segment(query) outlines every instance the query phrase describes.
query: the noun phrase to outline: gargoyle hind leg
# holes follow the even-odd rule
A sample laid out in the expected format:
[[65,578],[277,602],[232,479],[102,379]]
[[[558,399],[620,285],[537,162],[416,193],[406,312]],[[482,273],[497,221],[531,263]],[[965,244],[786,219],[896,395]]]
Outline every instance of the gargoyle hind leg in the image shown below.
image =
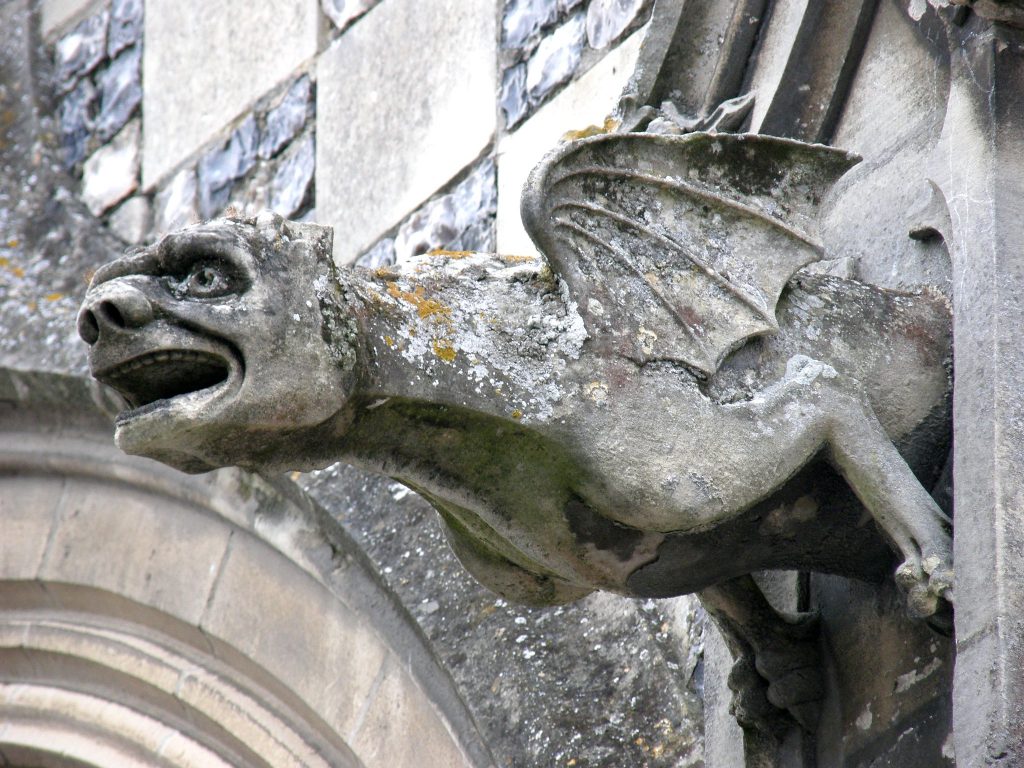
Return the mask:
[[733,714],[744,729],[752,728],[779,739],[792,724],[786,713],[809,733],[816,731],[823,688],[817,614],[782,614],[770,604],[752,576],[741,576],[698,592],[699,598],[721,632],[734,660],[728,683],[733,693]]
[[917,618],[930,618],[943,611],[943,599],[953,602],[953,575],[951,522],[913,473],[877,420],[866,398],[837,393],[837,400],[832,410],[828,442],[833,462],[881,528],[898,549],[903,559],[895,574],[897,584],[906,592],[909,612]]

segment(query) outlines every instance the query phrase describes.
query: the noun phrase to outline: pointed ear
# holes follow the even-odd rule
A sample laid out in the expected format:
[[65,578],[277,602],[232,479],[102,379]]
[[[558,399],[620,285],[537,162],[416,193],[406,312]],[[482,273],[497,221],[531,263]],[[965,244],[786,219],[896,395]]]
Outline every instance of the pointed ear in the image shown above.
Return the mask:
[[333,260],[333,227],[309,222],[291,222],[286,222],[288,234],[293,238],[307,241],[318,259]]

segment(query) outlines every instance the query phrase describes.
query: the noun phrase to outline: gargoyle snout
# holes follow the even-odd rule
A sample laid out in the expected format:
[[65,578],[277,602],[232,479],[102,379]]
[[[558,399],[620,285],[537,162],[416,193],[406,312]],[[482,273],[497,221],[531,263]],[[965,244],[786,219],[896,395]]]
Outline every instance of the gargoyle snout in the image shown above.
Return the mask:
[[79,315],[77,326],[80,337],[90,346],[96,343],[105,332],[109,334],[131,328],[139,328],[151,321],[154,316],[153,308],[149,300],[141,291],[127,283],[111,282],[97,287],[88,294]]

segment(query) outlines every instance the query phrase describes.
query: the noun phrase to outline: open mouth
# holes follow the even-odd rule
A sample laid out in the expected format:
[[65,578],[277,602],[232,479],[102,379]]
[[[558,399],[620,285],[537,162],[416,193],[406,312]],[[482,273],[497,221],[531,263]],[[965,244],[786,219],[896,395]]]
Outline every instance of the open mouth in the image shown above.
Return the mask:
[[207,351],[178,349],[148,352],[95,374],[96,378],[114,388],[125,398],[132,409],[140,409],[157,402],[215,387],[227,381],[231,372],[230,364],[224,357]]

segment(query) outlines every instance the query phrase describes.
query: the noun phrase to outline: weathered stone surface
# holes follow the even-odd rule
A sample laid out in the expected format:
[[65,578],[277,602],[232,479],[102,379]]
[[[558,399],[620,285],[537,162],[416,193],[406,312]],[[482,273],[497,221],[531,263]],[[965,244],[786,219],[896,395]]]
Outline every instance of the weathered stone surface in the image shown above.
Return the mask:
[[267,159],[274,155],[296,136],[305,124],[312,107],[312,84],[308,76],[302,75],[287,91],[281,102],[267,113],[264,126],[260,136],[258,152],[260,158]]
[[[112,505],[103,482],[69,479],[68,496],[70,503],[61,508],[51,545],[40,569],[38,579],[85,585],[114,592],[197,623],[202,615],[230,534],[230,529],[221,520],[201,520],[198,515],[181,514],[185,511],[168,498],[159,509],[153,505],[153,496],[140,490],[124,489],[117,495],[117,505]],[[112,540],[131,540],[142,557],[114,561],[109,557],[107,543]],[[176,583],[168,583],[170,575],[177,573]],[[152,576],[157,573],[163,577],[154,583]]]
[[592,0],[587,9],[586,18],[586,30],[588,43],[592,48],[603,49],[620,37],[639,17],[651,5],[651,0]]
[[97,79],[101,97],[101,106],[96,121],[96,130],[100,141],[106,141],[118,131],[131,117],[142,100],[142,91],[140,77],[141,49],[134,47],[119,55]]
[[356,536],[390,585],[414,611],[421,627],[469,702],[499,765],[521,766],[590,765],[695,768],[701,764],[701,709],[698,688],[703,611],[694,599],[637,601],[601,594],[557,608],[532,608],[498,598],[468,575],[450,548],[434,511],[421,497],[401,485],[341,464],[303,477],[300,482]]
[[310,184],[313,180],[315,167],[315,142],[313,134],[308,134],[295,142],[281,158],[279,167],[270,184],[270,209],[289,218],[298,211],[307,198]]
[[139,244],[144,240],[151,227],[152,221],[152,208],[147,197],[140,195],[128,199],[110,214],[108,225],[113,232],[126,242],[132,244]]
[[506,129],[512,129],[526,114],[529,108],[529,99],[526,87],[527,67],[524,62],[508,69],[502,75],[501,90],[499,96],[499,104],[504,114]]
[[390,654],[380,667],[374,686],[373,694],[350,736],[353,747],[365,765],[386,768],[411,765],[469,767],[469,760],[448,735],[436,711],[419,691],[410,675],[406,672],[404,661]]
[[508,48],[519,48],[538,35],[541,29],[552,24],[557,20],[559,12],[559,4],[553,0],[509,0],[504,9],[502,19],[502,46]]
[[751,131],[757,131],[771,102],[771,95],[779,86],[793,45],[805,13],[809,12],[810,4],[809,0],[782,0],[773,9],[768,21],[767,30],[762,33],[763,42],[761,44],[756,68],[754,69],[750,89],[758,94],[751,116],[750,127]]
[[501,253],[516,254],[536,253],[536,249],[522,227],[519,209],[522,188],[530,171],[540,160],[567,132],[584,129],[591,125],[601,126],[615,108],[620,94],[633,71],[642,38],[638,32],[607,54],[602,60],[543,107],[513,134],[502,139],[498,149],[497,251]]
[[87,152],[90,137],[93,133],[98,106],[98,94],[90,78],[83,78],[72,91],[65,96],[61,103],[60,112],[60,125],[65,164],[70,167],[82,160]]
[[92,71],[103,59],[105,55],[108,12],[103,10],[84,20],[58,42],[55,49],[56,63],[56,76],[59,87],[63,90],[69,89],[79,77]]
[[834,144],[862,154],[865,161],[841,182],[823,220],[823,231],[832,257],[854,260],[860,280],[905,291],[929,285],[948,291],[950,287],[950,255],[941,238],[915,239],[908,236],[915,206],[928,195],[931,186],[927,179],[929,158],[940,137],[950,85],[948,67],[934,65],[935,53],[917,32],[911,20],[898,7],[883,4],[878,7],[876,23],[867,41],[862,64],[850,87],[846,109],[836,129]]
[[552,33],[541,41],[527,65],[526,88],[531,102],[538,103],[552,90],[570,79],[581,61],[586,35],[584,14],[578,12]]
[[204,218],[209,218],[223,209],[229,199],[233,182],[246,174],[256,162],[257,146],[257,126],[255,118],[250,114],[232,134],[226,143],[208,153],[199,161],[198,168],[199,198],[199,211]]
[[[428,5],[410,0],[389,0],[373,9],[319,57],[317,79],[317,132],[332,139],[317,142],[316,208],[321,221],[330,223],[336,228],[335,255],[339,262],[349,263],[435,191],[478,157],[494,134],[496,122],[495,95],[496,18],[491,6],[450,1]],[[378,54],[381,48],[403,52],[383,59]],[[373,119],[352,120],[354,114],[373,115]]]
[[355,19],[377,4],[378,0],[320,0],[320,4],[324,14],[328,17],[337,29],[343,30]]
[[31,580],[37,577],[47,546],[62,496],[61,489],[54,485],[40,484],[35,476],[23,477],[14,476],[5,478],[3,488],[4,492],[0,497],[0,514],[4,520],[5,538],[20,543],[17,548],[0,548],[0,580]]
[[113,59],[120,51],[141,41],[143,29],[143,0],[113,0],[110,11],[110,18],[107,39],[107,55]]
[[143,165],[144,188],[150,189],[184,160],[245,111],[248,106],[287,77],[316,53],[320,19],[318,5],[312,1],[281,4],[267,0],[245,4],[242,12],[234,4],[211,3],[206,0],[187,0],[171,3],[151,3],[146,6],[143,68],[146,86],[143,106],[145,142]]
[[135,121],[126,127],[107,145],[96,151],[85,163],[83,171],[83,182],[82,197],[94,215],[99,215],[134,191],[138,184],[140,146],[139,123]]
[[198,187],[195,169],[188,168],[180,171],[154,196],[154,230],[157,235],[161,235],[195,222],[199,220],[198,203]]

